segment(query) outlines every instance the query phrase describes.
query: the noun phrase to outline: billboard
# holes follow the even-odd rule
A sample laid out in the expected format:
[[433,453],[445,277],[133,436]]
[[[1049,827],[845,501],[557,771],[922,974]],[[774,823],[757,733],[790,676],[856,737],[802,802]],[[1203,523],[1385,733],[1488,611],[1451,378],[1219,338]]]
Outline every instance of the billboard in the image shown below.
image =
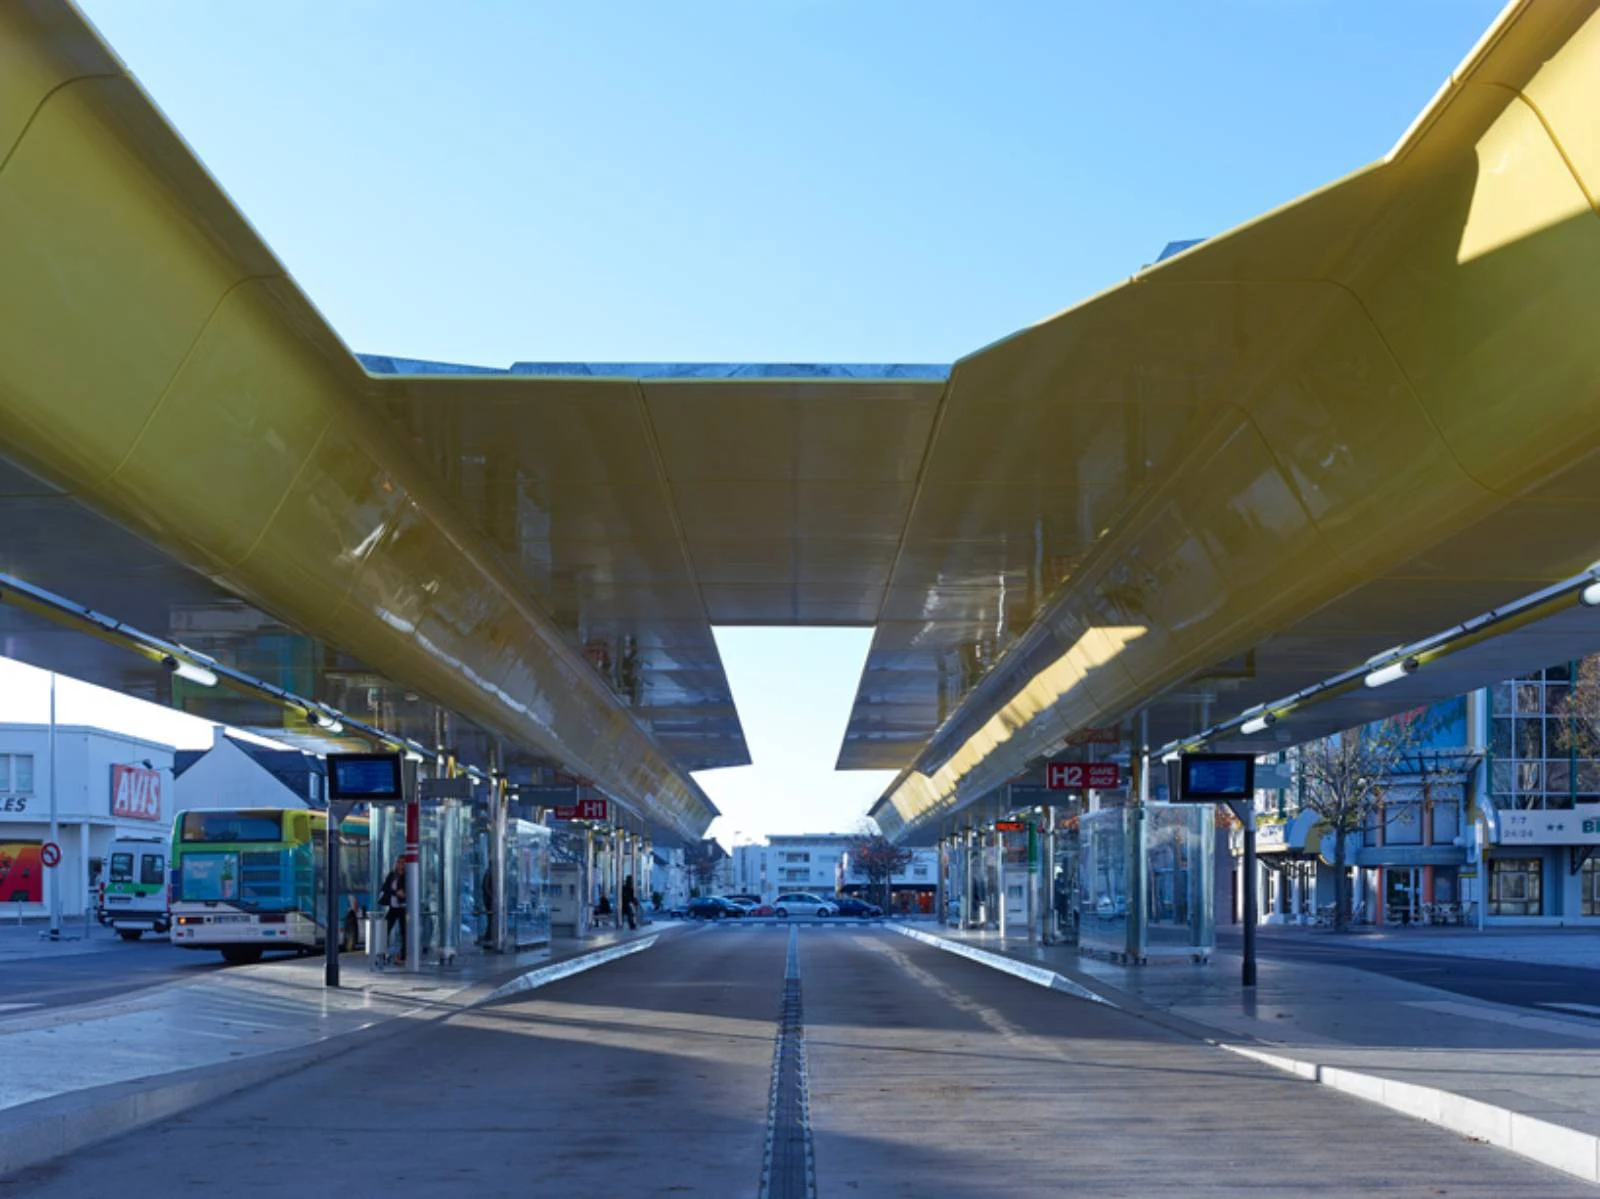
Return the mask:
[[110,810],[111,816],[160,823],[162,816],[161,776],[157,770],[115,763],[111,768],[111,797]]

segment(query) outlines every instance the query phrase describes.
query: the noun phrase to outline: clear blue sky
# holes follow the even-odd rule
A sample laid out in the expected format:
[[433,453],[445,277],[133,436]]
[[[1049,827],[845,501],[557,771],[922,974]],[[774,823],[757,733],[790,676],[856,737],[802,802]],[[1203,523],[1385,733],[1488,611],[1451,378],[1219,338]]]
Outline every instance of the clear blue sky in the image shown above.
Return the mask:
[[[1216,233],[1382,156],[1490,22],[1500,6],[1485,0],[1127,0],[1113,4],[1058,0],[652,0],[543,3],[532,0],[79,0],[90,15],[353,349],[497,365],[520,359],[946,362],[1126,277],[1170,240]],[[742,832],[850,827],[879,780],[829,781],[844,714],[797,702],[775,715],[782,744],[819,771],[800,812],[757,779],[737,805],[711,788]],[[791,697],[831,684],[847,704],[864,643],[851,637],[739,639],[747,661],[728,663],[743,707],[739,677]],[[757,754],[774,742],[746,713]]]

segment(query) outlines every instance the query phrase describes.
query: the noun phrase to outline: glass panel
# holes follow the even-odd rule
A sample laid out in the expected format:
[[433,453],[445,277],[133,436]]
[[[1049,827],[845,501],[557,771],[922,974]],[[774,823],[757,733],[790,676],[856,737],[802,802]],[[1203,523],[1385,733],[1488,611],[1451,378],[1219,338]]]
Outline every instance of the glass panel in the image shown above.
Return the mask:
[[1520,715],[1533,714],[1542,714],[1543,709],[1542,700],[1542,686],[1535,683],[1518,682],[1515,688],[1516,713]]
[[1498,683],[1491,688],[1491,715],[1497,717],[1509,716],[1513,709],[1513,685],[1509,683]]
[[1497,718],[1490,721],[1490,737],[1489,750],[1494,757],[1503,759],[1512,757],[1512,722],[1510,718]]
[[1581,879],[1581,914],[1586,917],[1600,916],[1600,860],[1592,857],[1583,864]]
[[1577,790],[1580,796],[1591,797],[1600,795],[1600,761],[1590,760],[1580,760],[1578,764],[1577,781]]
[[164,882],[165,860],[164,855],[156,854],[148,854],[142,857],[140,865],[140,883],[148,885],[160,885]]
[[128,852],[119,852],[111,854],[109,878],[112,883],[124,883],[131,882],[133,878],[133,855]]
[[1433,844],[1451,844],[1460,832],[1460,801],[1458,796],[1446,799],[1435,798],[1432,808],[1433,825],[1432,834]]
[[1543,751],[1543,719],[1517,717],[1514,723],[1514,753],[1518,759],[1541,759],[1546,756]]
[[32,754],[19,754],[12,757],[12,785],[17,792],[31,792],[34,788],[34,760]]
[[1507,760],[1496,760],[1492,763],[1491,778],[1491,789],[1494,794],[1500,796],[1510,796],[1514,789],[1514,769],[1515,763]]
[[1566,800],[1570,789],[1572,774],[1570,761],[1566,758],[1546,760],[1544,774],[1546,791],[1555,799]]
[[1491,862],[1490,891],[1490,914],[1506,916],[1542,915],[1542,860],[1537,858],[1527,859],[1498,859]]
[[1542,762],[1535,762],[1520,761],[1515,764],[1516,789],[1518,793],[1519,806],[1537,806],[1542,790]]
[[281,820],[278,814],[220,811],[191,811],[184,814],[181,839],[185,842],[278,842],[281,838]]
[[1410,802],[1400,803],[1389,803],[1384,806],[1385,828],[1385,843],[1392,845],[1413,845],[1422,843],[1422,830],[1418,805]]

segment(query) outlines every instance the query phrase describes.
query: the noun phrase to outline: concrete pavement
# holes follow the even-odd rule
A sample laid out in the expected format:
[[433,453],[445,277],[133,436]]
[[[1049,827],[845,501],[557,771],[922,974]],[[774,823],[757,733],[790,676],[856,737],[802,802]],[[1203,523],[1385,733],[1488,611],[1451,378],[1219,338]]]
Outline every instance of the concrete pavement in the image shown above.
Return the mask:
[[[1304,1083],[1125,1012],[1045,990],[877,928],[815,926],[797,932],[809,1103],[817,1195],[954,1196],[1361,1194],[1560,1198],[1594,1193],[1587,1185],[1509,1154]],[[654,949],[339,1056],[1,1183],[0,1195],[165,1197],[175,1192],[413,1196],[756,1195],[769,1116],[789,930],[728,925],[668,939]]]
[[[927,927],[923,931],[965,946],[980,948],[1090,988],[1126,1011],[1144,1016],[1187,1035],[1234,1046],[1274,1065],[1516,1151],[1591,1181],[1600,1181],[1600,1022],[1577,1014],[1506,1007],[1378,973],[1309,960],[1262,958],[1253,995],[1240,986],[1238,956],[1223,951],[1207,965],[1165,963],[1133,968],[1078,955],[1074,948],[1028,946],[1021,938]],[[1471,960],[1441,958],[1446,968],[1471,971]]]
[[[363,955],[346,955],[342,964],[343,986],[335,992],[323,988],[321,958],[280,958],[245,967],[211,969],[207,963],[180,980],[70,1007],[35,1006],[16,1000],[0,1016],[0,1173],[143,1122],[344,1051],[363,1040],[379,1039],[415,1023],[438,1019],[483,1000],[498,987],[553,963],[550,950],[522,954],[463,959],[455,971],[372,971]],[[557,956],[582,956],[651,939],[666,930],[659,927],[637,933],[614,933],[558,946]]]

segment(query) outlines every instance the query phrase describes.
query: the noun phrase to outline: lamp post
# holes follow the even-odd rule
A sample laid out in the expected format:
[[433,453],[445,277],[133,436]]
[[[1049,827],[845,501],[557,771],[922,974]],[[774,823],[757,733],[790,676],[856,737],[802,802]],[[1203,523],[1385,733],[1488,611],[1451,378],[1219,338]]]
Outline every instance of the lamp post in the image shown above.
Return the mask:
[[[59,833],[57,797],[56,726],[57,721],[56,698],[56,674],[52,671],[50,675],[49,716],[47,751],[49,774],[48,800],[49,804],[49,839],[51,844],[59,847]],[[49,940],[60,941],[61,928],[59,873],[60,866],[49,866],[49,909],[50,917]]]

